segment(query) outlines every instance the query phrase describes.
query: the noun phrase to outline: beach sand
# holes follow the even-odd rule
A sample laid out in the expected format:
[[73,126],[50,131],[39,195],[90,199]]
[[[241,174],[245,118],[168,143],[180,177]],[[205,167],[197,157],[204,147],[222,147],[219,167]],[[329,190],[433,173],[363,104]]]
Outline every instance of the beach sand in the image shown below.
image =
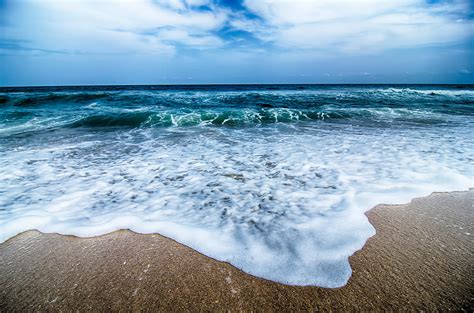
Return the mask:
[[126,231],[120,231],[94,238],[80,238],[28,231],[17,236],[0,245],[0,311],[41,310],[142,310],[146,309],[177,310],[267,309],[276,310],[400,310],[404,309],[425,310],[474,310],[474,189],[468,192],[436,193],[426,198],[414,199],[411,204],[391,206],[380,205],[366,213],[378,233],[369,239],[364,248],[350,258],[354,274],[346,286],[336,289],[287,286],[253,277],[228,264],[214,260],[174,241],[159,235],[144,235]]

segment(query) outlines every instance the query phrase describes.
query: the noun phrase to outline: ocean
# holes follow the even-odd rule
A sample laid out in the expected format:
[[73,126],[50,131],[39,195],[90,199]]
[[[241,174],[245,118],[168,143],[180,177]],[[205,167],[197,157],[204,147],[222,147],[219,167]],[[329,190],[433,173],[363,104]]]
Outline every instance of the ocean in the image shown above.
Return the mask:
[[160,233],[215,259],[228,262],[252,275],[287,284],[339,287],[347,283],[352,271],[347,258],[361,248],[375,232],[364,213],[378,204],[400,204],[435,192],[463,190],[474,187],[474,85],[195,85],[191,86],[129,86],[0,88],[0,243],[28,229],[85,237],[101,235],[119,229],[128,229],[141,233]]

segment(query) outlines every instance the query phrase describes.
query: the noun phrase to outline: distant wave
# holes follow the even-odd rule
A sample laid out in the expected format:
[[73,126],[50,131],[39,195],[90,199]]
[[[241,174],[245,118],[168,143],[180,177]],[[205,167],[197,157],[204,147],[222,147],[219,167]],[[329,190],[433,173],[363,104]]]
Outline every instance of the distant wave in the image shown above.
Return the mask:
[[[451,89],[448,90],[444,89],[422,89],[402,88],[389,88],[384,91],[387,93],[418,94],[422,95],[437,96],[467,96],[474,97],[474,90],[469,90],[461,88],[457,90]],[[378,90],[375,92],[385,92],[382,90]]]
[[23,107],[31,107],[44,105],[58,103],[82,103],[107,97],[110,95],[106,93],[92,93],[86,92],[88,93],[61,94],[54,94],[38,95],[36,94],[19,96],[15,97],[9,96],[0,96],[0,104],[4,104],[8,103],[14,106]]
[[170,90],[159,91],[151,90],[126,91],[108,90],[65,92],[67,91],[53,92],[0,92],[0,105],[23,107],[32,107],[48,105],[88,104],[99,101],[118,104],[147,106],[158,105],[169,107],[186,105],[202,107],[213,106],[249,106],[272,107],[314,107],[322,105],[343,103],[356,105],[371,102],[378,104],[400,104],[404,101],[410,101],[411,97],[428,102],[437,98],[442,101],[473,103],[474,99],[474,90],[465,88],[457,89],[433,89],[425,88],[421,89],[389,87],[385,88],[336,89],[329,88],[325,89],[295,88],[295,90],[288,90],[277,88],[273,89],[269,87],[262,90],[248,90],[244,92],[226,91],[206,92],[202,90],[194,89],[183,92]]

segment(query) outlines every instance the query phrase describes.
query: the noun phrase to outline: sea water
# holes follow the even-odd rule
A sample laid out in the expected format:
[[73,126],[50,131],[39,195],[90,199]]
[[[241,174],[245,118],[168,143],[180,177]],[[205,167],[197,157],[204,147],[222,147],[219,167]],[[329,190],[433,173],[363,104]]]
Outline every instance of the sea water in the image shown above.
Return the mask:
[[29,229],[84,237],[100,235],[120,229],[128,229],[141,233],[160,233],[216,259],[228,262],[250,274],[286,284],[337,287],[345,285],[352,274],[348,258],[376,233],[364,213],[378,203],[397,204],[438,191],[466,190],[473,186],[474,142],[474,86],[390,86],[246,85],[242,86],[140,86],[9,88],[0,89],[0,242]]

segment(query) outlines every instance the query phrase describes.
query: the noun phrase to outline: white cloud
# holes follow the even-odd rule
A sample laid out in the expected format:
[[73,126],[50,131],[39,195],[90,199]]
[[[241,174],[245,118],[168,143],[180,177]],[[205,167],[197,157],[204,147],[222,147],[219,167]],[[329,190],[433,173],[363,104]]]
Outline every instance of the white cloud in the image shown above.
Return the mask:
[[[174,55],[180,45],[198,49],[222,48],[228,41],[242,41],[241,50],[258,48],[258,42],[253,47],[237,36],[225,39],[216,33],[225,26],[247,31],[266,44],[261,46],[267,48],[273,44],[278,52],[300,50],[309,51],[314,54],[332,52],[358,54],[374,53],[393,48],[409,48],[428,45],[439,45],[459,42],[472,34],[473,22],[465,16],[469,9],[467,0],[455,0],[436,5],[428,4],[423,0],[245,0],[243,6],[261,18],[253,19],[240,11],[236,12],[218,5],[219,1],[205,0],[45,0],[13,1],[5,15],[6,22],[0,29],[2,40],[18,41],[30,51],[61,51],[66,53],[91,54],[125,54],[132,53]],[[204,4],[209,10],[199,10]]]
[[63,51],[69,53],[147,53],[174,54],[176,43],[201,49],[221,46],[224,42],[213,32],[221,27],[227,18],[225,11],[217,9],[211,12],[194,10],[192,6],[205,4],[205,1],[178,0],[174,1],[128,0],[75,1],[59,0],[45,0],[17,3],[8,13],[8,25],[2,29],[2,39],[19,40],[26,42],[28,46],[40,50],[46,50]]
[[[447,3],[434,5],[422,0],[395,0],[391,1],[375,0],[360,0],[356,1],[346,0],[273,0],[260,0],[256,1],[246,0],[243,4],[255,14],[263,18],[263,25],[256,27],[256,35],[263,40],[272,42],[278,46],[289,49],[320,49],[338,52],[365,53],[394,48],[407,48],[428,45],[444,44],[459,41],[472,34],[473,25],[471,21],[460,18],[467,13],[469,9],[467,1],[451,1]],[[242,21],[233,25],[242,29],[248,29],[248,22]]]

